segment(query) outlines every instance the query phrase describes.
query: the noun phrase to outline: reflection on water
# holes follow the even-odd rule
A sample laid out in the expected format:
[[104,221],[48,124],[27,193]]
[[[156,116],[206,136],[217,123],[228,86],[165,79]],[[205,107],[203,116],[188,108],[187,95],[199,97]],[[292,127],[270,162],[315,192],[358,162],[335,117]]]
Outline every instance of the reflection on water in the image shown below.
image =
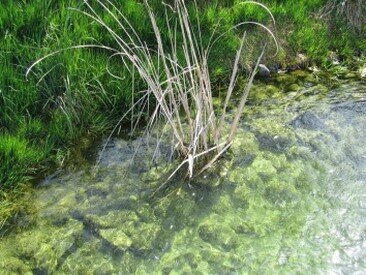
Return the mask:
[[[99,169],[94,174],[92,167],[66,172],[46,179],[35,193],[34,202],[39,208],[35,216],[25,217],[30,225],[2,238],[0,245],[0,267],[5,271],[13,272],[103,274],[114,273],[185,273],[189,274],[262,272],[267,273],[302,273],[307,272],[340,274],[366,271],[366,147],[364,143],[366,135],[366,92],[361,83],[345,84],[328,92],[327,87],[301,82],[302,88],[295,92],[269,85],[256,88],[261,103],[248,106],[245,121],[229,155],[218,163],[216,170],[190,182],[180,183],[152,199],[150,194],[158,185],[162,175],[169,170],[169,165],[162,165],[163,160],[170,159],[169,148],[162,149],[157,162],[153,166],[146,161],[147,157],[155,148],[141,138],[131,142],[115,139],[110,142],[102,156]],[[136,150],[137,144],[141,144],[132,171],[129,167],[131,157]]]

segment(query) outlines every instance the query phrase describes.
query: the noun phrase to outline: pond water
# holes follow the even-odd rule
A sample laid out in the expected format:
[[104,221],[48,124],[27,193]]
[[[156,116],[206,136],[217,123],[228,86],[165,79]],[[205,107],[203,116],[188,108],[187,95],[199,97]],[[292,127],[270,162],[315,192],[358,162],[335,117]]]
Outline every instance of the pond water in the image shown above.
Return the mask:
[[[147,160],[154,147],[141,138],[131,141],[111,139],[103,152],[97,171],[93,164],[67,171],[62,171],[45,179],[35,191],[32,202],[37,208],[34,214],[19,216],[18,228],[4,235],[0,242],[0,273],[69,274],[108,274],[112,273],[165,274],[233,274],[253,273],[270,274],[297,273],[364,274],[366,267],[366,85],[358,80],[344,81],[329,79],[320,83],[314,75],[299,73],[287,76],[280,76],[271,83],[259,84],[254,88],[238,135],[229,153],[208,173],[191,181],[175,181],[169,189],[150,197],[172,164],[164,164],[164,159],[169,159],[168,149],[160,151],[160,158],[152,167]],[[128,164],[138,148],[133,167]]]

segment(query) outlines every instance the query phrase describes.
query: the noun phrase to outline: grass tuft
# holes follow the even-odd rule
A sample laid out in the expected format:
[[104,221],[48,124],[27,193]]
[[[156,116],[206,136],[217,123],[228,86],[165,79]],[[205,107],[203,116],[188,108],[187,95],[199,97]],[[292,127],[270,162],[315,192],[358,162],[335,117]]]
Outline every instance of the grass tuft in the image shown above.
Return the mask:
[[[127,18],[111,1],[96,1],[110,16],[115,22],[108,22],[102,18],[94,6],[85,0],[84,3],[89,10],[74,9],[80,13],[90,18],[95,22],[104,27],[113,39],[117,47],[112,47],[105,45],[82,45],[74,46],[51,53],[39,59],[28,68],[27,74],[41,61],[62,51],[71,49],[96,47],[113,52],[109,58],[119,57],[122,62],[130,71],[134,70],[145,85],[145,89],[137,93],[143,94],[142,98],[153,99],[156,103],[145,128],[145,133],[149,134],[154,125],[163,120],[171,132],[174,151],[178,152],[182,161],[176,171],[185,164],[189,165],[187,173],[191,178],[196,172],[195,164],[210,152],[210,159],[204,158],[207,163],[198,173],[203,171],[222,154],[229,148],[236,132],[247,97],[253,82],[254,74],[264,53],[264,47],[258,59],[253,71],[243,92],[237,113],[231,123],[229,134],[225,134],[223,122],[227,119],[226,112],[231,95],[237,81],[239,63],[245,39],[243,34],[236,57],[225,103],[220,110],[214,109],[212,83],[208,66],[210,52],[216,41],[226,34],[217,35],[213,30],[211,39],[207,45],[203,45],[201,25],[197,3],[194,4],[195,8],[193,16],[189,13],[184,0],[176,0],[173,5],[164,3],[165,26],[168,32],[163,34],[158,23],[159,19],[147,1],[143,2],[150,19],[151,28],[154,34],[154,43],[143,40]],[[137,107],[139,113],[146,108],[146,100],[138,100],[130,109],[132,114]],[[237,24],[234,28],[247,24],[258,25],[265,29],[274,39],[277,44],[273,34],[267,27],[257,22],[248,21]],[[261,6],[274,19],[267,7],[257,2],[250,1],[247,3]],[[132,116],[132,124],[137,125],[142,115]],[[192,25],[192,16],[196,24]],[[110,73],[113,78],[120,78]]]
[[[237,111],[229,126],[229,134],[225,133],[224,121],[228,120],[227,111],[228,104],[237,81],[239,62],[244,49],[245,33],[242,37],[235,61],[225,103],[218,110],[213,107],[213,90],[210,76],[209,61],[210,53],[216,42],[227,33],[217,34],[214,30],[208,43],[204,44],[197,2],[194,2],[194,12],[190,14],[184,0],[175,0],[172,5],[164,3],[165,33],[161,29],[161,19],[146,0],[142,1],[149,18],[151,27],[154,37],[150,40],[144,40],[128,19],[115,5],[111,0],[103,1],[97,0],[93,5],[89,1],[83,0],[87,9],[73,9],[101,25],[107,31],[114,40],[115,47],[107,45],[78,45],[59,50],[40,58],[27,69],[27,76],[33,67],[47,58],[66,50],[81,48],[99,48],[111,52],[109,59],[118,58],[131,73],[136,72],[137,77],[144,82],[144,89],[138,92],[140,99],[134,103],[126,115],[131,112],[132,125],[138,125],[142,114],[148,108],[146,103],[152,99],[156,103],[145,128],[145,134],[149,135],[155,125],[163,122],[169,130],[174,150],[180,155],[181,162],[176,171],[171,174],[169,179],[184,165],[188,165],[187,174],[190,177],[205,170],[229,148],[236,132],[247,97],[252,85],[255,72],[264,53],[264,47],[249,78],[247,85],[243,91],[240,103]],[[274,34],[265,26],[255,21],[239,22],[232,30],[244,25],[258,25],[267,31],[277,44]],[[273,16],[265,5],[252,1],[242,3],[257,5],[264,9],[275,22]],[[106,21],[98,11],[101,7],[113,20]],[[121,78],[110,72],[111,77],[121,80]],[[198,162],[202,168],[196,171],[195,167]]]

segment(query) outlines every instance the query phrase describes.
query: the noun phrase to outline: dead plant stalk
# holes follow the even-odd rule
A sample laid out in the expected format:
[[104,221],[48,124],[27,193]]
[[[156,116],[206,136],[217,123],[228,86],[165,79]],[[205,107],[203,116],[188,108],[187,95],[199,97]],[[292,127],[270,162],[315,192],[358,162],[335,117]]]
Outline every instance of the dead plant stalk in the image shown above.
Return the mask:
[[[175,0],[174,7],[163,3],[165,7],[165,21],[168,31],[169,45],[164,45],[161,32],[157,23],[157,18],[147,0],[142,1],[149,15],[156,42],[156,48],[150,49],[142,39],[123,13],[109,0],[100,0],[92,1],[102,7],[113,19],[119,25],[119,30],[113,29],[96,11],[88,0],[83,0],[89,11],[73,9],[83,14],[104,27],[115,40],[117,47],[113,48],[102,45],[81,45],[70,48],[99,47],[113,52],[110,58],[120,57],[122,62],[134,73],[146,83],[147,88],[144,92],[143,98],[154,98],[156,102],[156,108],[152,111],[144,133],[150,133],[155,125],[162,119],[173,135],[174,148],[181,156],[181,163],[175,171],[170,175],[169,179],[185,164],[187,164],[189,178],[195,174],[194,168],[197,162],[205,156],[206,165],[198,172],[200,173],[206,169],[224,153],[230,146],[237,130],[246,100],[253,83],[254,74],[264,53],[264,48],[260,55],[243,92],[239,106],[231,123],[229,134],[224,134],[224,121],[228,119],[227,109],[238,78],[240,58],[243,52],[245,37],[245,32],[242,37],[236,56],[226,98],[224,103],[219,110],[214,108],[211,82],[208,65],[210,51],[217,40],[221,38],[224,34],[211,41],[207,46],[203,47],[198,8],[195,0],[196,16],[197,25],[193,26],[184,0]],[[134,112],[136,108],[145,108],[144,100],[136,100],[129,111],[133,113],[132,119],[135,126],[140,119],[143,112]],[[265,26],[256,22],[242,22],[236,26],[247,24],[255,24],[263,27],[274,38],[273,33]],[[27,74],[31,71],[33,67],[45,58],[60,52],[59,51],[39,59],[28,69]],[[262,4],[251,1],[242,3],[256,4],[264,9],[273,17],[269,10]],[[178,52],[183,52],[183,60],[178,58]],[[111,77],[117,77],[111,73]],[[158,62],[154,61],[157,56]],[[212,33],[212,38],[216,35]]]

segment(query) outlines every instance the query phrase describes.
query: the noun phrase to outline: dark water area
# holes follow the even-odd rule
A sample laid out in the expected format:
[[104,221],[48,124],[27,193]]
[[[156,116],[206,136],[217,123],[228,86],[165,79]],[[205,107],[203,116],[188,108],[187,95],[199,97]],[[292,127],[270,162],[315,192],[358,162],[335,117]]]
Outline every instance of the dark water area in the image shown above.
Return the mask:
[[[176,163],[168,144],[156,151],[153,139],[138,138],[132,141],[114,138],[109,141],[96,167],[95,161],[80,168],[58,173],[45,179],[34,193],[33,203],[37,208],[34,215],[24,217],[26,225],[5,235],[0,242],[0,273],[69,274],[130,274],[241,274],[250,273],[273,274],[293,273],[340,274],[364,274],[366,270],[366,94],[365,83],[355,80],[344,81],[335,86],[328,82],[320,84],[312,80],[311,75],[302,75],[289,86],[286,80],[257,85],[253,91],[238,134],[230,151],[211,171],[193,180],[176,180],[171,187],[155,196],[150,197]],[[156,156],[154,162],[150,162],[152,153]]]

